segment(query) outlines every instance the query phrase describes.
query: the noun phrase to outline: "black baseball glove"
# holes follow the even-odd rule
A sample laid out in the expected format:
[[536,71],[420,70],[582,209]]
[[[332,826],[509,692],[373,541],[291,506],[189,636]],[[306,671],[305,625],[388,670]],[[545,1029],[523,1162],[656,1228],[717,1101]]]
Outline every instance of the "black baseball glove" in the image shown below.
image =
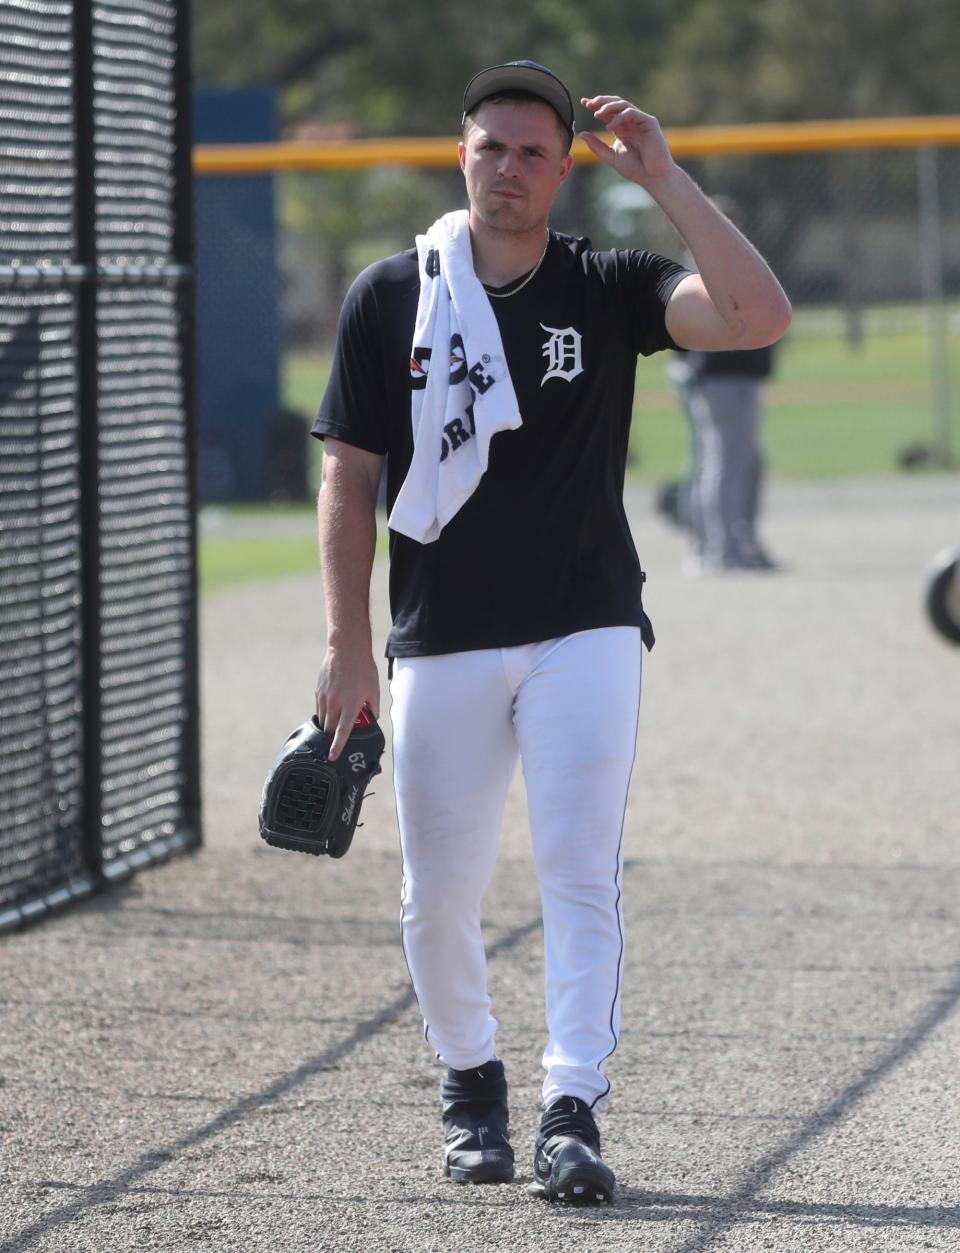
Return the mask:
[[268,844],[281,848],[338,858],[348,851],[357,825],[364,793],[370,779],[381,771],[379,762],[385,747],[384,735],[372,714],[365,708],[360,714],[337,761],[327,761],[333,735],[322,730],[315,716],[291,733],[272,766],[264,785],[259,814],[260,835]]

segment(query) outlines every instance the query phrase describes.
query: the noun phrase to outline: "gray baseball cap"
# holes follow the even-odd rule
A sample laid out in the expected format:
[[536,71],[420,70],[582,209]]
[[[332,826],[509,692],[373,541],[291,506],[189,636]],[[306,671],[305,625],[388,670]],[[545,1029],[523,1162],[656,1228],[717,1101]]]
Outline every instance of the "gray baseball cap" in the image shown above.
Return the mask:
[[524,91],[538,97],[553,108],[570,134],[574,133],[574,107],[569,91],[560,79],[544,66],[529,60],[522,60],[494,66],[480,71],[468,82],[463,99],[463,119],[487,97],[508,91]]

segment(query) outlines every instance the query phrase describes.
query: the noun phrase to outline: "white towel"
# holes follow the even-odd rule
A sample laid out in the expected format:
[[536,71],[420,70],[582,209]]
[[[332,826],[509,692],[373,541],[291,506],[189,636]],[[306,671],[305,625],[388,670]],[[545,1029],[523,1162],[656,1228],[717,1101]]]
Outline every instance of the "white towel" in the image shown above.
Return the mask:
[[411,463],[388,520],[390,528],[424,544],[434,541],[471,495],[487,469],[490,439],[497,431],[517,429],[522,421],[502,345],[498,324],[487,296],[474,270],[466,209],[444,215],[423,235],[416,236],[420,275],[420,290],[410,367],[414,383],[411,412],[414,449]]

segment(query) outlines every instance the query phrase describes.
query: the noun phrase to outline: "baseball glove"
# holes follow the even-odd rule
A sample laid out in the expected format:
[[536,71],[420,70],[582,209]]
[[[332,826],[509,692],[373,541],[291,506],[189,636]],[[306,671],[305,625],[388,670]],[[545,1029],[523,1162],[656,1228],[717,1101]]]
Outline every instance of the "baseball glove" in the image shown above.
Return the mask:
[[364,792],[371,778],[381,772],[379,762],[385,747],[384,735],[372,714],[365,708],[357,718],[345,747],[335,762],[327,761],[333,735],[322,730],[315,716],[291,733],[266,776],[259,812],[260,835],[268,844],[285,849],[340,858],[348,851],[358,822]]

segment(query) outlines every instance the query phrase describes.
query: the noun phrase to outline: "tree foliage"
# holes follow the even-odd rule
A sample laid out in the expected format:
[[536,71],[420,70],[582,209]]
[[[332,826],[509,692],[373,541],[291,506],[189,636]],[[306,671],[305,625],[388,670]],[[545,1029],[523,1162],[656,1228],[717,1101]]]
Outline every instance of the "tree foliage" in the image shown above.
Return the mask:
[[[623,94],[671,125],[954,112],[957,108],[955,50],[960,44],[960,4],[955,0],[927,0],[918,8],[903,0],[644,0],[641,4],[618,0],[534,0],[529,6],[508,0],[461,6],[445,0],[353,0],[346,5],[325,0],[197,0],[193,10],[194,77],[199,86],[276,85],[282,122],[289,129],[307,122],[357,136],[456,134],[463,88],[473,73],[487,65],[527,57],[548,65],[567,82],[574,97],[611,92]],[[324,328],[331,326],[343,286],[365,255],[404,247],[437,213],[455,206],[462,190],[453,164],[450,171],[368,171],[284,181],[281,220],[289,244],[302,250],[286,268],[295,275],[302,255],[322,258],[324,275],[316,290]],[[727,159],[719,172],[707,162],[686,163],[708,191],[729,193],[739,202],[751,235],[791,279],[792,242],[802,235],[810,180],[823,178],[824,168],[801,159],[755,161]],[[552,219],[557,227],[589,234],[602,245],[604,171],[583,166],[565,188]],[[834,158],[828,186],[849,234],[869,197],[869,184],[853,153]],[[856,270],[856,248],[844,248],[850,274]]]
[[960,39],[960,9],[955,0],[927,0],[920,11],[901,0],[784,0],[694,0],[681,22],[673,24],[650,87],[664,116],[676,124],[703,124],[746,121],[781,121],[866,116],[885,116],[948,112],[957,108],[955,49]]
[[347,6],[328,0],[268,0],[257,6],[235,0],[203,0],[194,8],[194,63],[200,86],[277,83],[286,122],[313,120],[350,125],[359,134],[449,134],[457,129],[462,88],[478,67],[527,56],[547,64],[567,80],[574,95],[619,91],[672,124],[946,112],[956,108],[956,49],[960,44],[960,9],[955,0],[927,0],[919,10],[904,0],[667,0],[648,0],[640,5],[622,0],[538,0],[528,7],[513,0],[488,0],[480,5],[452,5],[446,0],[411,0],[401,7],[384,0],[354,0]]

